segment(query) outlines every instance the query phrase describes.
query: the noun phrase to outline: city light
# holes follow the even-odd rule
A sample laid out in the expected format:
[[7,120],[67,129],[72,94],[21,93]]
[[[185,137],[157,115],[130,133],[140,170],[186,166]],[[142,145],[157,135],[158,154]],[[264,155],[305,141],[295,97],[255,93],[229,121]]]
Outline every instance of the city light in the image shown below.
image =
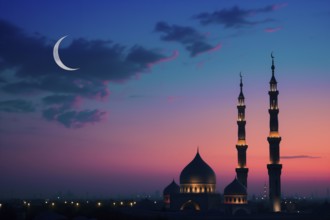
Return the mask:
[[102,205],[101,202],[98,202],[97,205],[98,206],[100,207]]

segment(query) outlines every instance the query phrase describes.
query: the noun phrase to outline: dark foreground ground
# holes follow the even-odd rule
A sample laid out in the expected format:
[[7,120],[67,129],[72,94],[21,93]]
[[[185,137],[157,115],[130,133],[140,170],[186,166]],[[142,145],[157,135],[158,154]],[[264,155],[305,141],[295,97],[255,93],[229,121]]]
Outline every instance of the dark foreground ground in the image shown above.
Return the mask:
[[190,211],[164,211],[162,203],[153,201],[115,201],[111,200],[105,201],[55,201],[29,200],[14,200],[10,201],[1,201],[0,206],[0,220],[186,220],[213,220],[217,219],[226,220],[238,220],[242,219],[247,220],[262,220],[266,219],[275,220],[279,219],[288,220],[304,219],[309,220],[330,220],[330,204],[326,201],[296,203],[294,209],[287,209],[285,206],[282,213],[270,213],[265,209],[263,204],[259,203],[251,204],[254,208],[252,214],[244,214],[237,216],[226,214],[220,211],[205,212],[189,210]]

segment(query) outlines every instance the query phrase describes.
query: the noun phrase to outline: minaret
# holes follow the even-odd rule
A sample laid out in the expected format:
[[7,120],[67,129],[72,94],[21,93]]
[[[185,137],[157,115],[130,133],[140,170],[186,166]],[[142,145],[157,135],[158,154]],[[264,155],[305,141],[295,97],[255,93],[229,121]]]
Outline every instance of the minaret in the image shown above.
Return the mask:
[[277,82],[275,78],[274,71],[275,70],[273,53],[271,54],[272,62],[272,67],[271,65],[272,72],[272,76],[270,82],[270,91],[268,92],[270,100],[269,114],[270,116],[270,133],[267,139],[269,143],[270,162],[267,166],[269,178],[269,198],[272,212],[281,212],[281,180],[280,178],[281,174],[282,164],[280,164],[280,151],[279,147],[281,139],[278,130],[278,115],[279,111],[278,106],[278,95],[279,93],[277,89]]
[[247,189],[247,184],[248,168],[246,168],[246,151],[248,147],[248,145],[246,145],[245,134],[245,127],[246,123],[245,118],[245,109],[246,107],[244,102],[243,87],[242,79],[242,75],[240,73],[240,93],[238,97],[238,103],[237,107],[238,111],[238,118],[237,122],[238,128],[238,141],[236,146],[238,155],[238,166],[236,169],[237,178]]

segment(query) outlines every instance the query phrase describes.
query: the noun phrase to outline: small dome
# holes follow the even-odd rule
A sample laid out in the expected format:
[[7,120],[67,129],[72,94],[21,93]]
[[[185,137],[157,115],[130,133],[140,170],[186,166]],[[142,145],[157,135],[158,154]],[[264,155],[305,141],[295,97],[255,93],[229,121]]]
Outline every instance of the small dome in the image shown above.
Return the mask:
[[216,176],[213,170],[201,157],[198,151],[195,157],[182,171],[180,175],[180,184],[216,184]]
[[225,187],[224,191],[224,195],[247,195],[247,191],[245,186],[240,183],[237,179],[236,177],[229,185]]
[[180,188],[178,184],[175,184],[177,183],[174,180],[164,189],[163,194],[164,195],[166,195],[178,193],[180,192]]

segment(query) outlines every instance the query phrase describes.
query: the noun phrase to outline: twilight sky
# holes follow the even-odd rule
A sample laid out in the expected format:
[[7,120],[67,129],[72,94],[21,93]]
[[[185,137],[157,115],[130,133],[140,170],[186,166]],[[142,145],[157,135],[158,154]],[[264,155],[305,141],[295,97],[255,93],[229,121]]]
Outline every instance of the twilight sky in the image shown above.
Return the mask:
[[[246,1],[194,0],[172,1],[168,0],[110,1],[40,1],[0,1],[0,197],[42,195],[70,191],[80,195],[94,195],[111,196],[160,191],[174,179],[179,182],[180,171],[194,158],[198,145],[202,158],[215,170],[217,177],[217,190],[222,193],[224,187],[234,178],[237,161],[236,143],[237,139],[237,99],[239,92],[239,71],[243,74],[246,108],[247,157],[249,194],[259,194],[268,180],[267,167],[269,152],[267,138],[269,130],[268,95],[271,62],[270,53],[274,51],[279,97],[279,129],[281,137],[282,189],[283,194],[325,195],[326,189],[330,187],[330,144],[329,140],[330,104],[330,57],[330,1]],[[54,62],[52,50],[56,41],[67,34],[58,51],[64,64],[80,70],[71,72],[60,69]]]

